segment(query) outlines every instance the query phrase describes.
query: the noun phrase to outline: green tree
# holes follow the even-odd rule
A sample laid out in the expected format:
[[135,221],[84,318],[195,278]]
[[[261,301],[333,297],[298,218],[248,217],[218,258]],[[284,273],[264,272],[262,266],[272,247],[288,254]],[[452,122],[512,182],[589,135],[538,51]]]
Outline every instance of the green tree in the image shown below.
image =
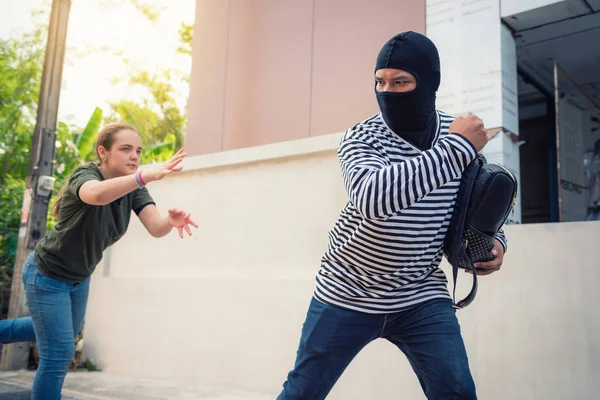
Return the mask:
[[[8,39],[0,39],[0,291],[9,285],[14,265],[23,197],[26,184],[33,132],[35,125],[47,34],[47,25],[41,22],[34,31],[20,34]],[[186,120],[186,110],[177,104],[177,82],[187,81],[188,77],[173,71],[152,72],[134,69],[126,81],[131,85],[143,88],[145,94],[142,99],[118,101],[111,104],[107,114],[98,108],[93,111],[85,127],[81,128],[62,120],[58,122],[54,172],[56,180],[55,193],[59,190],[77,166],[96,159],[95,146],[97,134],[103,122],[125,120],[135,125],[142,136],[144,143],[142,162],[147,163],[166,161],[183,143]],[[179,31],[181,46],[177,51],[191,56],[192,25],[182,24]],[[153,22],[159,17],[160,9],[143,0],[128,0]],[[47,10],[33,12],[34,19],[47,20],[50,8],[47,2]],[[66,57],[82,57],[78,49],[70,49]],[[54,218],[49,213],[48,228],[56,224]],[[2,297],[0,293],[0,314],[2,311]]]
[[[180,107],[176,101],[177,94],[176,83],[181,82],[189,82],[189,75],[171,70],[164,70],[157,72],[150,72],[143,69],[132,67],[129,60],[121,55],[124,62],[133,69],[126,82],[131,86],[136,86],[143,89],[144,95],[141,99],[131,100],[124,99],[110,104],[112,112],[107,116],[106,121],[111,122],[123,120],[133,124],[141,135],[145,146],[142,155],[142,162],[149,163],[165,161],[173,155],[184,143],[187,118],[187,107]],[[189,56],[191,63],[193,29],[194,25],[181,22],[178,32],[180,42],[176,51],[181,54]],[[151,22],[157,22],[158,16],[154,14],[150,15],[146,12],[156,6],[134,0],[130,0]],[[115,84],[124,79],[115,79]]]
[[39,94],[45,44],[45,28],[41,27],[33,32],[24,34],[19,37],[11,38],[7,40],[0,40],[0,186],[11,176],[18,178],[26,178],[29,160],[29,150],[31,146],[31,137],[34,129],[37,106],[37,99]]
[[102,0],[101,3],[103,6],[109,9],[128,3],[132,5],[145,16],[148,20],[152,22],[156,22],[160,16],[165,7],[158,6],[155,1],[133,0],[127,0],[124,2],[121,0]]
[[194,24],[187,24],[184,22],[182,22],[178,32],[179,33],[180,45],[177,51],[181,54],[187,55],[191,57],[192,55],[192,44],[193,30]]
[[138,86],[144,89],[145,95],[140,101],[123,100],[111,104],[112,114],[108,116],[107,121],[124,120],[134,125],[142,137],[144,144],[144,151],[142,155],[142,162],[147,163],[166,161],[175,151],[183,146],[186,122],[186,112],[180,108],[175,99],[175,89],[172,82],[173,76],[172,71],[162,71],[156,74],[152,74],[146,71],[137,70],[128,78],[128,83],[132,86]]
[[[18,238],[18,233],[20,222],[20,214],[25,186],[25,180],[7,176],[0,188],[0,285],[4,286],[4,282],[10,282],[15,261]],[[1,305],[4,296],[0,296],[0,303]],[[4,292],[1,288],[0,292]]]
[[147,17],[150,21],[154,22],[158,20],[160,13],[162,9],[150,3],[139,0],[129,0],[135,7]]
[[0,272],[0,278],[4,281],[10,277],[14,264],[22,203],[29,163],[31,143],[35,122],[45,46],[45,27],[41,26],[35,31],[5,40],[0,40]]
[[[14,266],[23,197],[26,185],[32,140],[35,125],[47,34],[47,26],[41,25],[32,32],[26,32],[7,39],[0,39],[0,279],[4,281],[10,277]],[[94,145],[97,129],[102,119],[102,111],[97,109],[90,120],[93,126],[89,126],[83,131],[72,125],[62,121],[58,122],[54,174],[57,180],[56,191],[60,188],[74,168],[92,157],[89,154]],[[56,222],[49,217],[49,224]]]

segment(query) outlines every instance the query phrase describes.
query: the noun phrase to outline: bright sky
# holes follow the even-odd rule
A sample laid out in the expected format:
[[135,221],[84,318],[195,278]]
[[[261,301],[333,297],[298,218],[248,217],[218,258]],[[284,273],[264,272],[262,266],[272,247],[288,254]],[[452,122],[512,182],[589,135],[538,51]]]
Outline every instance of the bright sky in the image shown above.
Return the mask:
[[[120,52],[132,61],[132,65],[153,73],[167,67],[189,74],[191,63],[190,57],[175,53],[178,46],[178,30],[181,22],[193,23],[196,0],[143,0],[144,3],[158,6],[161,11],[158,21],[154,23],[150,21],[130,3],[122,0],[72,0],[67,38],[66,64],[63,73],[63,88],[60,101],[59,118],[83,127],[97,105],[108,112],[107,102],[122,99],[134,100],[140,94],[124,83],[116,85],[111,81],[115,78],[126,78],[129,70],[115,52]],[[20,31],[30,30],[34,25],[29,11],[50,6],[50,0],[0,0],[0,38],[6,38]],[[178,101],[183,108],[189,94],[187,84],[182,84],[178,89]],[[108,47],[110,51],[99,51],[104,47]],[[85,54],[79,58],[78,53]]]

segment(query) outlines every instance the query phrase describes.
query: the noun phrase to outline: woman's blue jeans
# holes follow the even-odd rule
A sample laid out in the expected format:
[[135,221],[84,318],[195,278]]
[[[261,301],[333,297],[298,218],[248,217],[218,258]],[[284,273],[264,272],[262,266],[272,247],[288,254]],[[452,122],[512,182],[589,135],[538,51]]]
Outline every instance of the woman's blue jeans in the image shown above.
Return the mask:
[[27,304],[31,317],[0,321],[0,343],[25,342],[37,342],[39,357],[38,369],[33,383],[32,400],[50,400],[59,399],[65,377],[74,354],[74,339],[80,331],[83,324],[88,298],[90,279],[78,284],[56,280],[41,273],[37,266],[32,253],[25,263],[22,277]]

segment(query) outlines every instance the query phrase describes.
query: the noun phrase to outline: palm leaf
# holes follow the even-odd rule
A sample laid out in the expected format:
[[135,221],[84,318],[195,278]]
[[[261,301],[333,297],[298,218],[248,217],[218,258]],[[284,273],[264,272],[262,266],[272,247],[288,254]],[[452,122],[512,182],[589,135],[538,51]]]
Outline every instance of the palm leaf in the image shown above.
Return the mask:
[[101,124],[102,118],[102,109],[96,107],[85,128],[81,134],[77,139],[76,144],[82,159],[87,160],[90,155],[94,149],[96,138]]
[[136,121],[136,120],[130,112],[128,108],[123,104],[120,104],[117,111],[125,120],[125,121],[132,125],[133,125],[137,132],[140,132],[140,128]]
[[145,163],[160,162],[166,161],[172,157],[175,152],[175,144],[176,138],[174,134],[169,133],[163,142],[155,145],[151,146],[143,151],[142,157]]

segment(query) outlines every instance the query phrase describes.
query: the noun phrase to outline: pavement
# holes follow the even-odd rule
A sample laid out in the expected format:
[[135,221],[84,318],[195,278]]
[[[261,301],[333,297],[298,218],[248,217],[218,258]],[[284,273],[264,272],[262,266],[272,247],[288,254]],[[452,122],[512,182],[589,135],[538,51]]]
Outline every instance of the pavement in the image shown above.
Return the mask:
[[[217,390],[201,387],[183,385],[155,380],[120,377],[100,372],[69,372],[62,391],[63,400],[158,400],[188,400],[192,399],[207,400],[273,400],[277,395],[262,394],[230,390]],[[0,372],[0,400],[29,400],[31,395],[31,387],[35,371],[11,371],[9,372]]]

